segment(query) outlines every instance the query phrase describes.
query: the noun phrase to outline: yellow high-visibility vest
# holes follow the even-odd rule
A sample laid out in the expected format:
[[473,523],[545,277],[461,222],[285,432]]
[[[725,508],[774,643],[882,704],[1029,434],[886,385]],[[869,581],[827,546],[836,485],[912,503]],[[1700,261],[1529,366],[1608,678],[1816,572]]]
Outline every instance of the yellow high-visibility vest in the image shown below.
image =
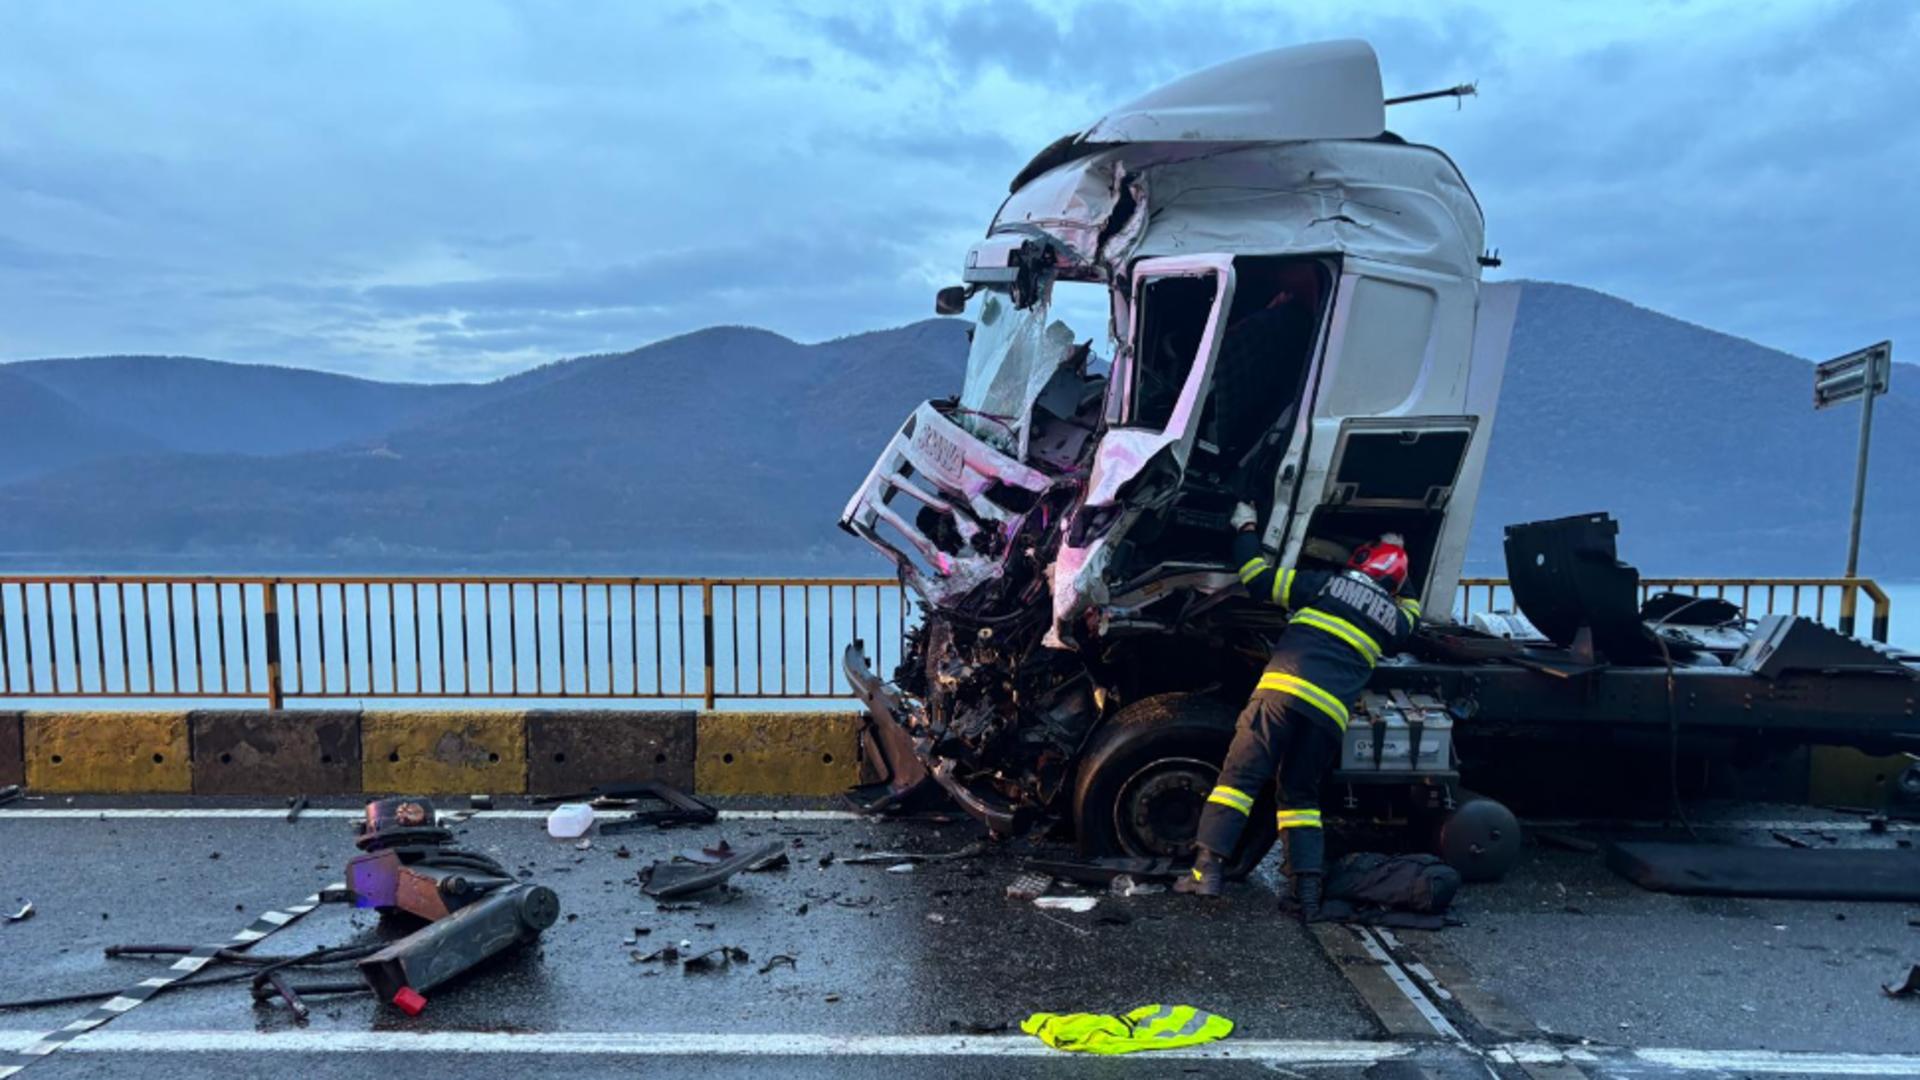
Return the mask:
[[1021,1024],[1022,1031],[1059,1050],[1109,1055],[1190,1046],[1225,1038],[1235,1027],[1230,1019],[1189,1006],[1146,1005],[1119,1016],[1085,1013],[1060,1014],[1043,1012],[1034,1014]]

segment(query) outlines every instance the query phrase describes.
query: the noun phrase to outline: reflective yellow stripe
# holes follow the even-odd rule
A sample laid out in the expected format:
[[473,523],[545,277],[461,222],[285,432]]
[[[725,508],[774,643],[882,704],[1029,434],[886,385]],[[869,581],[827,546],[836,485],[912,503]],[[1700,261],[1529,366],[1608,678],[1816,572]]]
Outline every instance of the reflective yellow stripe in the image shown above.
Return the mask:
[[1260,556],[1256,556],[1244,563],[1238,572],[1239,580],[1244,584],[1249,582],[1267,567],[1266,560]]
[[1317,609],[1309,608],[1295,614],[1295,622],[1316,628],[1339,638],[1361,653],[1370,666],[1375,665],[1382,655],[1382,650],[1367,633],[1348,620]]
[[1276,571],[1272,591],[1272,599],[1284,606],[1290,606],[1290,591],[1296,572],[1293,568],[1287,568]]
[[1412,598],[1402,598],[1397,602],[1400,608],[1415,619],[1421,618],[1421,606],[1417,600]]
[[1306,810],[1279,810],[1276,815],[1277,825],[1282,830],[1290,828],[1322,828],[1321,810],[1316,809]]
[[1254,801],[1250,795],[1226,785],[1218,785],[1211,792],[1207,801],[1226,806],[1245,815],[1249,815]]
[[1348,726],[1349,714],[1346,705],[1322,688],[1289,673],[1279,672],[1268,672],[1261,677],[1257,689],[1274,691],[1294,696],[1314,706],[1333,719],[1343,731]]

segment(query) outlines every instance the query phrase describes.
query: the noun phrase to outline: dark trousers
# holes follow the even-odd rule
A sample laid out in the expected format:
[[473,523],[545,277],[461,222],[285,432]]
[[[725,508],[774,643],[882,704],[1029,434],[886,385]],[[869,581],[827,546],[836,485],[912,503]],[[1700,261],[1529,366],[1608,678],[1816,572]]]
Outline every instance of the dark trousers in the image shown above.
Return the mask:
[[1320,829],[1319,794],[1321,783],[1339,756],[1343,734],[1335,721],[1288,694],[1260,689],[1254,693],[1240,716],[1232,743],[1221,767],[1218,783],[1205,806],[1197,832],[1198,844],[1223,857],[1233,856],[1255,801],[1265,785],[1278,777],[1277,816],[1280,829]]

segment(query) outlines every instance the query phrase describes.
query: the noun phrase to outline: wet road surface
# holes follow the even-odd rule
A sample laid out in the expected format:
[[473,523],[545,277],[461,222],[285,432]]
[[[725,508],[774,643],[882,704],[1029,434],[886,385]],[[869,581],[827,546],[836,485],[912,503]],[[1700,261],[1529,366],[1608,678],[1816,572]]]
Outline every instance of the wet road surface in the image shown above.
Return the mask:
[[[841,861],[879,851],[948,852],[980,838],[969,822],[870,822],[805,807],[742,806],[716,826],[595,838],[586,850],[546,836],[537,812],[507,802],[456,827],[460,842],[559,892],[564,917],[540,942],[432,995],[426,1014],[410,1020],[364,996],[311,999],[312,1018],[301,1024],[280,1004],[254,1006],[243,985],[166,993],[33,1065],[26,1077],[358,1076],[399,1063],[411,1074],[483,1077],[513,1070],[563,1071],[570,1076],[701,1075],[883,1076],[1260,1075],[1310,1070],[1316,1075],[1920,1075],[1920,1001],[1888,999],[1878,988],[1920,958],[1920,934],[1903,905],[1689,899],[1645,893],[1609,874],[1593,854],[1536,848],[1505,883],[1468,888],[1458,910],[1466,925],[1432,933],[1305,929],[1275,916],[1270,872],[1208,906],[1168,895],[1100,899],[1092,913],[1044,912],[1003,895],[1025,855],[1067,856],[1065,848],[1016,842],[967,861],[922,863],[908,873]],[[163,969],[165,962],[103,958],[107,944],[215,941],[339,878],[352,849],[346,802],[285,822],[277,808],[228,800],[35,800],[0,809],[0,906],[37,905],[33,919],[0,925],[6,998],[124,987]],[[1017,1020],[1036,1010],[1117,1012],[1149,1002],[1199,1005],[1237,1022],[1232,1039],[1181,1053],[1100,1059],[1058,1054],[1017,1033]],[[789,846],[788,868],[736,877],[732,889],[684,906],[655,904],[634,883],[644,865],[725,837],[736,847],[778,838]],[[255,947],[275,955],[376,938],[376,916],[328,904]],[[0,1051],[13,1051],[89,1010],[69,1005],[0,1013]],[[666,945],[695,953],[727,944],[750,958],[710,974],[643,958]],[[1817,826],[1843,844],[1890,845],[1910,834],[1870,835],[1845,823]]]

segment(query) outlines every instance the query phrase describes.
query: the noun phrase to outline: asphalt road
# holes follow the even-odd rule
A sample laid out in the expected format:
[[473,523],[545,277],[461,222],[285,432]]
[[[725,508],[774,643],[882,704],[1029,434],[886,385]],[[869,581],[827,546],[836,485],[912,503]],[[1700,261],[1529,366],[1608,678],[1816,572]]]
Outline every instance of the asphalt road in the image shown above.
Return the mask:
[[[1003,895],[1025,854],[1067,852],[1017,843],[968,859],[896,872],[842,861],[875,851],[948,852],[979,838],[969,823],[851,821],[837,815],[733,818],[713,827],[596,838],[586,850],[548,837],[531,811],[504,806],[458,826],[460,841],[557,890],[565,915],[539,942],[433,994],[427,1013],[411,1020],[365,996],[317,998],[304,1024],[278,1004],[255,1006],[242,986],[165,993],[32,1065],[26,1077],[354,1076],[397,1066],[414,1075],[493,1076],[510,1067],[586,1076],[783,1074],[793,1076],[1263,1075],[1310,1068],[1316,1075],[1529,1075],[1799,1074],[1920,1075],[1920,1000],[1891,1000],[1878,989],[1920,958],[1920,934],[1903,905],[1697,900],[1644,893],[1605,872],[1594,855],[1537,848],[1506,883],[1469,888],[1458,910],[1466,925],[1431,934],[1305,930],[1274,915],[1270,880],[1254,880],[1212,906],[1170,895],[1101,899],[1090,914],[1047,913]],[[162,970],[165,962],[104,958],[105,945],[222,940],[257,916],[338,880],[352,850],[345,803],[288,825],[276,812],[221,818],[242,803],[125,799],[25,802],[0,810],[0,907],[33,901],[35,917],[0,927],[6,998],[123,987]],[[1017,1033],[1018,1020],[1034,1011],[1120,1011],[1149,1002],[1197,1004],[1236,1021],[1233,1038],[1181,1054],[1099,1059],[1060,1055]],[[655,904],[634,883],[642,866],[724,836],[736,846],[777,838],[789,844],[789,868],[735,878],[734,888],[684,908]],[[328,904],[255,947],[274,954],[377,938],[376,916]],[[86,1004],[0,1013],[0,1059],[87,1012]],[[710,974],[642,958],[668,944],[693,953],[728,944],[751,958]],[[1892,845],[1897,837],[1817,826],[1843,844]]]

